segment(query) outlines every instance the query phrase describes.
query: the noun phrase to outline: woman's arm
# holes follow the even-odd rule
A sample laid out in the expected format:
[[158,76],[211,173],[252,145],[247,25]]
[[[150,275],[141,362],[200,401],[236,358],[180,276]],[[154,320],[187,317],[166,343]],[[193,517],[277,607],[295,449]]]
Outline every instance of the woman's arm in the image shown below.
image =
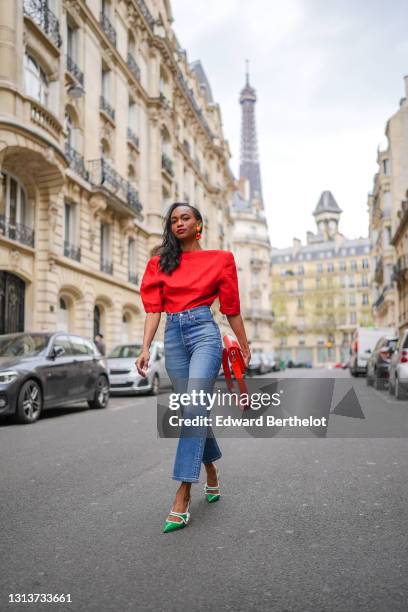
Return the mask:
[[136,361],[135,364],[138,371],[141,376],[146,377],[146,375],[150,357],[150,347],[160,322],[161,316],[161,312],[148,312],[146,315],[144,327],[144,334],[142,348],[141,352]]
[[246,368],[248,367],[251,357],[251,355],[245,330],[243,320],[241,314],[237,314],[235,315],[226,315],[229,323],[233,331],[242,350],[244,360]]

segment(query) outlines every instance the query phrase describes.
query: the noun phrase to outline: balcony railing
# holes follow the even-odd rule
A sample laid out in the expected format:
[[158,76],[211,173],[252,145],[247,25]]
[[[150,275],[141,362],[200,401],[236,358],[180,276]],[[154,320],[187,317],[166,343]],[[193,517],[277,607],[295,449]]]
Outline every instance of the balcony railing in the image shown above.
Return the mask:
[[179,71],[178,78],[179,82],[185,94],[189,100],[194,110],[198,116],[208,136],[212,140],[214,136],[213,135],[211,130],[203,114],[202,110],[197,103],[192,88],[189,88],[187,83],[182,73]]
[[47,3],[42,0],[24,0],[23,7],[24,14],[31,19],[58,48],[62,45],[62,41],[59,28],[59,21],[49,7],[48,9]]
[[80,247],[78,247],[72,244],[67,241],[64,241],[64,256],[68,257],[77,261],[80,262],[81,258],[81,251]]
[[101,259],[100,264],[100,270],[105,273],[112,275],[113,273],[113,262],[109,260]]
[[83,86],[84,84],[84,75],[74,60],[70,55],[66,55],[66,66],[67,72],[68,72]]
[[173,177],[174,175],[173,162],[164,152],[162,155],[162,167],[169,175]]
[[138,216],[142,216],[142,206],[139,200],[138,193],[130,183],[126,180],[115,170],[111,166],[104,158],[88,161],[88,172],[89,180],[94,187],[102,187],[121,200]]
[[85,167],[84,159],[82,155],[71,146],[69,142],[65,142],[65,154],[69,162],[69,166],[78,174],[82,176],[86,180],[88,180],[88,173]]
[[115,111],[108,101],[107,100],[102,94],[100,97],[100,110],[101,110],[107,114],[112,120],[113,121],[115,121]]
[[137,190],[130,184],[128,184],[128,188],[127,201],[128,205],[137,215],[141,215],[142,211],[142,206],[139,199],[139,194]]
[[128,281],[133,284],[138,285],[139,283],[139,275],[136,273],[130,270],[129,269],[128,276]]
[[139,148],[139,137],[134,133],[132,129],[128,127],[127,130],[127,139],[137,148]]
[[266,319],[272,321],[274,321],[274,315],[273,311],[265,309],[255,308],[244,308],[243,311],[244,316],[257,319]]
[[128,52],[127,57],[127,65],[135,78],[140,82],[141,78],[141,71],[132,53]]
[[112,44],[116,47],[116,43],[117,37],[116,32],[114,28],[107,15],[102,11],[100,14],[100,24],[103,30]]
[[155,23],[155,20],[146,5],[144,1],[145,0],[136,0],[136,3],[140,10],[143,16],[151,29],[152,31]]
[[0,215],[0,236],[2,235],[12,240],[14,240],[20,243],[28,246],[34,248],[34,230],[26,225],[12,221],[4,216],[5,215]]

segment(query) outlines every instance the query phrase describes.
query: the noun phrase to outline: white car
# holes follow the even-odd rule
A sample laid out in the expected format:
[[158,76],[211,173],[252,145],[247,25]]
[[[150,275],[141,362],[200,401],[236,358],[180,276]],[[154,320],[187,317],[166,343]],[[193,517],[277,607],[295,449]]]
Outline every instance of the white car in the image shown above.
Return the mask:
[[358,326],[354,332],[350,353],[349,368],[352,376],[357,376],[360,374],[366,375],[367,363],[378,340],[383,336],[391,336],[395,335],[395,330],[391,328],[367,327]]
[[391,394],[394,394],[397,399],[408,399],[408,330],[404,330],[401,334],[391,357],[391,360],[389,374],[389,382],[388,389]]
[[107,363],[109,371],[110,387],[111,395],[138,394],[149,393],[147,394],[157,395],[162,387],[172,386],[165,368],[164,361],[164,347],[163,342],[157,341],[153,341],[150,348],[150,358],[147,371],[147,377],[145,378],[140,375],[136,368],[135,362],[141,351],[141,343],[127,344],[117,345],[107,357]]

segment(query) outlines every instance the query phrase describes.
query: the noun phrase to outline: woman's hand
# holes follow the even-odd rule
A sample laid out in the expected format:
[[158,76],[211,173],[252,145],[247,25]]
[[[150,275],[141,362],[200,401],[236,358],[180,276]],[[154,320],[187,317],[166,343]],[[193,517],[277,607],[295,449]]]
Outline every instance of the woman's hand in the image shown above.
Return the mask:
[[242,349],[242,353],[246,369],[247,369],[251,359],[251,353],[249,348],[245,349]]
[[143,349],[135,362],[135,363],[138,373],[144,378],[146,378],[150,357],[150,353],[149,349]]

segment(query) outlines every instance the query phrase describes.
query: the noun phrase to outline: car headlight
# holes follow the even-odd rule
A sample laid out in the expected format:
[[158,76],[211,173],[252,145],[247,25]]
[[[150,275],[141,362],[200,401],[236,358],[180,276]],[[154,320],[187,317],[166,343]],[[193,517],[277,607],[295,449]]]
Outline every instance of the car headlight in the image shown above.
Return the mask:
[[18,376],[19,375],[17,371],[13,371],[11,369],[10,371],[6,371],[0,372],[0,384],[7,384],[13,382]]

